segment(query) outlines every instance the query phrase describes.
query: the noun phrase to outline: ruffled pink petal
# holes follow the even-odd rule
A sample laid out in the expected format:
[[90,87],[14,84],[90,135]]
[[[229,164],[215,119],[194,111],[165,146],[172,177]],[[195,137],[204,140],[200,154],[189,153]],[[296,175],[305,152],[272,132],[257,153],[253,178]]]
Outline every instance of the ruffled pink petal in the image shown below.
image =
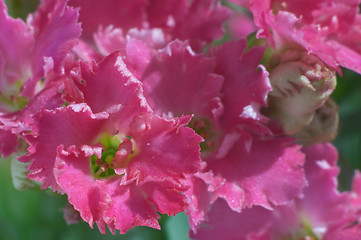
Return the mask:
[[176,185],[170,181],[155,181],[146,183],[142,186],[142,190],[146,193],[148,199],[155,207],[159,213],[163,214],[167,214],[168,216],[175,215],[179,213],[184,211],[187,205],[187,203],[183,193],[187,190],[188,186],[187,184],[182,184]]
[[34,43],[33,35],[24,22],[20,19],[14,19],[8,16],[6,5],[3,0],[1,0],[0,3],[0,64],[0,92],[8,91],[7,86],[19,80],[26,81],[30,77],[31,73],[30,59],[32,47]]
[[[182,16],[177,19],[177,15],[179,15],[180,10],[175,8],[171,11],[178,13],[177,14],[169,15],[174,22],[174,29],[171,30],[172,39],[190,40],[189,41],[190,44],[195,51],[200,52],[205,45],[213,41],[221,38],[224,32],[222,27],[223,23],[227,20],[231,13],[228,8],[222,7],[220,3],[216,3],[212,0],[200,0],[196,1],[188,1],[188,8]],[[181,1],[171,1],[173,2],[177,2],[177,5]]]
[[89,159],[83,156],[80,152],[76,153],[69,152],[64,149],[63,145],[60,145],[57,150],[56,159],[54,165],[54,176],[59,186],[68,196],[69,203],[73,205],[75,210],[79,211],[81,217],[84,221],[88,222],[91,228],[93,227],[93,223],[101,218],[100,205],[102,198],[102,194],[96,182],[91,174]]
[[237,137],[233,145],[226,151],[222,149],[222,144],[217,153],[207,159],[208,165],[206,169],[214,173],[214,179],[209,182],[213,189],[213,199],[222,198],[226,199],[230,207],[234,210],[240,212],[243,208],[255,205],[264,207],[270,209],[275,205],[281,205],[286,204],[296,197],[301,197],[306,183],[302,166],[304,162],[304,156],[300,151],[300,147],[292,143],[292,140],[284,138],[276,138],[264,139],[256,137],[250,137],[245,133],[240,132]]
[[152,27],[157,27],[165,29],[172,29],[176,25],[178,21],[182,20],[187,13],[189,4],[189,0],[159,0],[157,1],[153,1],[149,3],[146,9],[147,13],[147,18],[149,22]]
[[200,170],[202,164],[200,156],[200,149],[199,144],[203,139],[198,135],[192,129],[184,126],[189,123],[190,117],[184,117],[177,119],[170,119],[166,120],[162,119],[157,116],[148,114],[137,116],[131,124],[128,134],[134,139],[135,146],[139,151],[132,159],[126,170],[128,179],[135,179],[142,182],[155,182],[168,180],[174,183],[174,187],[180,185],[180,181],[184,178],[186,174],[192,174]]
[[148,3],[148,0],[127,0],[123,1],[113,0],[100,1],[96,0],[70,0],[68,4],[75,7],[79,7],[80,11],[79,21],[82,23],[82,30],[83,28],[82,38],[86,39],[91,40],[94,33],[97,32],[99,26],[107,27],[112,24],[114,27],[121,28],[125,31],[129,30],[128,29],[136,27],[141,28],[143,27],[146,16],[145,8]]
[[267,232],[273,220],[273,212],[261,207],[253,207],[250,209],[246,209],[240,214],[231,210],[223,200],[217,200],[213,205],[209,215],[209,221],[206,221],[200,229],[196,232],[191,232],[191,237],[198,240],[228,239],[247,240],[274,240]]
[[321,239],[357,239],[360,235],[360,225],[355,214],[348,212],[349,208],[349,204],[345,195],[337,192],[337,182],[336,178],[338,171],[336,163],[337,159],[337,151],[331,144],[327,143],[302,149],[306,153],[305,173],[308,185],[305,189],[303,198],[297,198],[285,205],[275,207],[272,211],[256,206],[249,209],[243,209],[241,213],[237,213],[228,208],[221,200],[217,200],[213,205],[209,213],[209,219],[204,222],[203,227],[192,235],[197,239],[215,239],[222,234],[226,234],[226,239],[265,239],[269,240],[274,239],[292,239],[297,236],[297,239],[315,234]]
[[81,61],[81,80],[75,83],[81,93],[80,99],[73,99],[74,102],[86,102],[90,107],[94,113],[97,113],[105,111],[113,115],[117,122],[118,129],[121,129],[131,121],[135,115],[150,110],[142,92],[141,84],[127,68],[119,52],[116,52],[105,58],[99,64],[95,63],[90,67]]
[[[319,56],[326,64],[340,72],[339,65],[343,66],[357,72],[361,73],[360,62],[361,64],[361,49],[358,43],[360,36],[359,30],[361,22],[361,16],[359,12],[359,1],[354,0],[346,1],[295,1],[265,1],[253,0],[251,3],[251,9],[254,15],[256,25],[259,28],[258,33],[258,37],[266,37],[274,47],[278,48],[293,47],[299,48],[300,46],[304,48],[309,52]],[[271,28],[273,33],[271,35]]]
[[126,39],[124,35],[123,30],[120,28],[114,28],[113,24],[106,27],[99,27],[98,31],[94,34],[94,40],[98,50],[103,56],[107,56],[115,51],[120,51],[125,48],[126,43]]
[[224,76],[224,82],[222,90],[223,95],[222,102],[224,106],[224,113],[221,119],[222,125],[226,127],[233,128],[234,124],[244,123],[245,119],[250,119],[251,121],[247,123],[247,125],[253,122],[261,122],[267,119],[259,113],[260,106],[266,106],[267,102],[267,96],[271,88],[267,72],[260,64],[263,54],[264,49],[260,48],[253,48],[245,53],[246,45],[246,41],[241,41],[226,43],[217,49],[214,50],[213,53],[216,59],[216,73]]
[[356,208],[360,208],[361,206],[361,174],[359,170],[355,171],[355,175],[353,176],[352,183],[352,191],[350,195],[351,201],[352,206],[353,206]]
[[108,225],[113,225],[117,229],[119,229],[122,234],[126,233],[130,228],[137,226],[146,226],[158,229],[160,229],[158,222],[159,215],[149,199],[146,193],[142,189],[142,187],[137,186],[134,182],[126,185],[121,185],[118,179],[110,179],[105,182],[106,186],[105,190],[109,193],[109,195],[113,202],[108,208],[104,210],[103,215],[105,221]]
[[6,114],[0,116],[0,134],[1,138],[0,149],[0,154],[3,154],[5,158],[15,151],[19,150],[18,142],[18,138],[21,134],[30,130],[29,126],[33,121],[32,117],[37,113],[42,109],[40,108],[53,109],[62,105],[63,101],[61,97],[59,84],[53,84],[44,89],[36,95],[34,97],[31,101],[26,104],[24,108],[18,111]]
[[154,56],[143,74],[140,78],[144,85],[144,92],[148,102],[152,108],[157,114],[162,115],[180,116],[184,114],[195,114],[199,117],[207,117],[213,119],[222,112],[222,107],[220,101],[220,91],[223,81],[223,77],[212,73],[215,66],[214,60],[203,56],[194,54],[187,43],[178,41],[174,41],[165,48],[161,50]]
[[[101,113],[94,115],[86,104],[78,104],[67,107],[62,107],[55,110],[43,110],[38,114],[34,116],[34,122],[32,126],[32,130],[33,134],[26,135],[25,138],[29,144],[28,153],[19,159],[21,162],[30,162],[28,178],[43,182],[42,184],[42,188],[52,187],[54,191],[59,190],[59,187],[53,175],[53,170],[58,146],[62,145],[67,149],[70,145],[74,145],[78,146],[86,144],[92,144],[104,124],[104,120],[109,116],[105,113]],[[88,130],[92,128],[92,132]]]
[[306,178],[309,184],[309,185],[304,192],[305,197],[299,204],[299,208],[307,214],[309,220],[314,224],[327,222],[331,223],[344,215],[346,210],[345,206],[347,202],[347,196],[344,194],[340,194],[337,189],[337,177],[340,169],[337,166],[338,153],[336,148],[330,144],[326,143],[303,149],[302,151],[306,154],[306,161],[305,166]]
[[13,134],[12,135],[11,128],[12,128],[7,122],[9,121],[5,121],[4,123],[3,118],[2,120],[0,116],[0,157],[2,156],[5,158],[9,156],[10,154],[14,153],[17,149],[17,142],[18,144],[17,136]]
[[235,12],[230,18],[227,23],[228,23],[229,31],[233,39],[238,39],[245,38],[250,34],[256,31],[256,27],[252,18],[251,18],[247,15],[243,13]]
[[324,234],[323,240],[356,240],[360,239],[361,233],[361,225],[357,219],[353,219],[352,221],[348,221],[348,222],[344,221],[340,223],[332,225],[328,228],[328,230],[325,235]]
[[198,177],[198,175],[203,173],[198,173],[193,176],[190,176],[188,180],[191,187],[190,189],[186,191],[187,201],[189,205],[187,206],[185,214],[189,216],[189,222],[191,229],[195,232],[200,226],[200,224],[207,220],[207,217],[210,206],[211,198],[211,194],[208,190],[208,186],[202,178]]
[[78,18],[78,11],[70,7],[66,6],[68,0],[50,0],[48,1],[43,1],[34,15],[28,18],[28,25],[32,30],[34,35],[35,43],[32,49],[31,58],[32,78],[24,84],[24,89],[21,94],[29,97],[33,96],[35,84],[40,78],[44,77],[44,73],[45,57],[50,57],[52,58],[55,69],[59,68],[68,51],[75,45],[76,39],[80,36],[81,30],[80,26],[77,22]]

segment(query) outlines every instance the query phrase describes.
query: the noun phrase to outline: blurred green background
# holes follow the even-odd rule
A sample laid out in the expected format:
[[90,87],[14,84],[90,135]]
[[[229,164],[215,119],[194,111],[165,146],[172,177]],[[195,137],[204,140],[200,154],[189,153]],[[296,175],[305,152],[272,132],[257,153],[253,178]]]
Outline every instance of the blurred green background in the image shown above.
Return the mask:
[[[0,240],[32,240],[36,239],[47,240],[98,239],[113,239],[136,240],[150,239],[165,240],[187,240],[189,228],[187,221],[187,217],[183,213],[173,217],[162,216],[161,223],[163,231],[160,231],[144,227],[138,227],[134,228],[124,235],[118,234],[114,236],[108,232],[106,235],[101,235],[95,225],[93,230],[84,222],[67,226],[63,217],[63,207],[67,204],[66,196],[61,196],[48,191],[38,191],[30,190],[18,191],[13,186],[10,171],[10,160],[0,158]],[[339,178],[341,190],[349,190],[353,173],[355,169],[361,169],[361,77],[357,74],[351,71],[343,69],[343,77],[338,79],[338,85],[332,96],[340,106],[340,126],[338,138],[333,142],[339,150],[339,164],[341,167],[341,173]],[[7,0],[9,11],[12,16],[25,18],[28,12],[35,10],[38,0]]]

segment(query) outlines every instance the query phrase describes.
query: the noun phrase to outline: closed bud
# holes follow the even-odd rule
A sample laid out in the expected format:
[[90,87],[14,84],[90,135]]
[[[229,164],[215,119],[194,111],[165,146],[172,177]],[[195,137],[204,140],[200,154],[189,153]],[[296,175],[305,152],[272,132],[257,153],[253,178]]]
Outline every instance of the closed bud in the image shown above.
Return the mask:
[[271,116],[278,119],[286,134],[292,135],[300,131],[301,129],[310,124],[314,116],[315,111],[322,106],[332,93],[336,86],[336,74],[334,70],[329,68],[320,60],[316,56],[307,54],[306,52],[300,52],[291,50],[284,53],[280,58],[280,62],[270,73],[270,79],[273,89],[269,95],[269,107],[268,111]]

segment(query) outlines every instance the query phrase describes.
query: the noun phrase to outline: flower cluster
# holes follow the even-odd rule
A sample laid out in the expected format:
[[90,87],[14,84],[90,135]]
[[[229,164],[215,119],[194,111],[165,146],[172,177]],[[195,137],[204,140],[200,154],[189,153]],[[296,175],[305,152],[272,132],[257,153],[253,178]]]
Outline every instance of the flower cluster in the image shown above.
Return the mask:
[[329,143],[337,136],[338,106],[329,98],[336,86],[336,72],[341,73],[341,66],[361,74],[361,17],[358,0],[289,1],[261,0],[240,1],[190,0],[42,0],[36,11],[28,16],[26,22],[9,16],[4,0],[0,0],[0,154],[5,157],[22,152],[17,160],[27,165],[26,178],[68,197],[66,220],[72,223],[71,214],[74,209],[92,228],[95,222],[102,234],[108,228],[114,235],[117,229],[123,233],[136,226],[147,226],[159,229],[159,214],[173,215],[185,211],[189,218],[192,239],[207,239],[274,240],[281,239],[358,239],[361,234],[361,175],[357,172],[352,190],[341,193],[337,190],[337,150]]

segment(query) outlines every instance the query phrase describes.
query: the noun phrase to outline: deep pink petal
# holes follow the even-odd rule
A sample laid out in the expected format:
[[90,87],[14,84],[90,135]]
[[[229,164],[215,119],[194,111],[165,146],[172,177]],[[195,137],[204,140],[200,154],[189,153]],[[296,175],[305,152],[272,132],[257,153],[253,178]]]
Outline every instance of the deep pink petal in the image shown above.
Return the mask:
[[196,176],[191,176],[188,180],[191,187],[185,194],[187,195],[187,200],[189,204],[186,209],[186,213],[189,217],[189,222],[191,229],[195,232],[199,228],[201,223],[208,219],[207,217],[210,206],[211,199],[211,195],[208,190],[208,185],[200,178]]
[[99,26],[107,27],[112,24],[115,27],[121,28],[126,31],[130,28],[136,27],[141,28],[146,17],[145,12],[145,7],[149,2],[146,0],[127,0],[123,1],[113,0],[100,1],[96,0],[70,0],[69,5],[80,8],[80,15],[79,20],[82,24],[83,32],[83,38],[90,40],[92,39],[93,34],[97,31]]
[[265,106],[267,103],[267,96],[271,88],[267,72],[260,64],[263,54],[264,49],[260,48],[253,48],[245,53],[246,45],[245,41],[224,43],[222,46],[214,50],[214,54],[216,59],[216,68],[215,72],[225,77],[222,90],[223,94],[222,102],[224,106],[224,113],[221,120],[223,126],[227,126],[231,128],[236,124],[240,123],[246,119],[261,121],[266,120],[259,112],[260,106]]
[[67,194],[69,203],[73,205],[75,210],[79,211],[81,217],[84,221],[88,222],[91,228],[93,227],[93,223],[101,218],[100,207],[100,203],[102,195],[96,183],[96,180],[92,178],[90,167],[89,160],[80,153],[76,154],[66,151],[63,146],[59,146],[54,166],[54,174],[56,181],[61,189]]
[[159,215],[157,214],[156,210],[152,204],[147,198],[145,192],[142,191],[141,187],[137,187],[134,182],[130,184],[126,185],[121,185],[118,179],[109,179],[106,183],[106,190],[114,203],[107,209],[103,213],[103,217],[105,221],[108,225],[113,225],[117,229],[123,234],[131,228],[137,226],[146,226],[158,229],[160,229],[158,222]]
[[250,209],[246,209],[240,214],[231,210],[223,200],[217,200],[213,205],[209,215],[209,221],[206,221],[200,229],[196,232],[191,232],[192,238],[200,240],[226,239],[243,240],[272,240],[273,238],[265,234],[273,220],[273,212],[261,207],[253,207]]
[[347,201],[347,196],[339,193],[337,189],[337,178],[339,171],[337,164],[338,154],[336,148],[330,144],[320,144],[315,146],[303,149],[303,151],[306,155],[305,169],[307,181],[309,182],[309,186],[304,190],[305,197],[299,204],[299,208],[305,212],[310,220],[315,224],[326,222],[330,223],[338,219],[339,217],[344,215],[346,210],[345,205]]
[[14,19],[9,16],[8,15],[6,6],[3,0],[1,0],[0,3],[0,91],[3,93],[9,90],[6,88],[18,80],[27,81],[31,74],[31,63],[30,59],[32,47],[34,43],[34,38],[31,32],[26,25],[21,19]]
[[80,81],[74,83],[78,87],[81,94],[80,98],[71,100],[75,102],[86,102],[90,107],[94,113],[97,113],[105,111],[113,115],[117,122],[116,128],[121,129],[131,121],[135,115],[150,110],[142,92],[141,84],[128,69],[123,60],[119,52],[116,52],[103,59],[99,64],[95,63],[90,67],[81,61],[81,77]]
[[130,130],[128,133],[134,140],[136,148],[139,148],[139,153],[136,154],[127,168],[127,173],[130,179],[135,178],[139,181],[144,182],[162,181],[167,180],[172,181],[176,184],[188,174],[192,174],[200,170],[202,164],[200,156],[200,149],[199,144],[203,139],[191,129],[185,126],[191,117],[185,117],[177,119],[170,119],[166,120],[162,119],[157,116],[148,114],[136,117],[130,126]]
[[144,93],[151,107],[157,114],[162,115],[180,116],[184,114],[195,114],[199,117],[207,117],[211,119],[216,118],[222,110],[220,99],[220,91],[223,81],[223,77],[212,73],[215,67],[214,59],[194,54],[187,43],[178,41],[174,41],[165,48],[161,50],[154,56],[143,74],[140,78],[144,85]]
[[293,199],[301,196],[306,183],[302,166],[304,162],[304,156],[300,151],[300,147],[293,144],[290,139],[280,138],[276,138],[264,139],[256,137],[250,137],[241,132],[238,136],[237,140],[231,148],[223,153],[220,149],[219,151],[207,160],[208,167],[206,169],[214,173],[216,183],[211,183],[214,187],[214,199],[218,198],[222,198],[226,199],[233,210],[240,212],[243,208],[255,205],[262,206],[271,209],[273,205],[282,205],[288,203]]
[[[53,190],[60,190],[54,178],[53,171],[58,146],[63,145],[65,149],[72,145],[78,145],[92,144],[95,139],[98,135],[100,130],[104,124],[104,119],[109,116],[105,113],[94,115],[87,105],[83,104],[78,104],[76,105],[71,105],[68,107],[62,107],[55,110],[44,110],[40,113],[34,116],[34,122],[32,126],[32,130],[34,134],[30,134],[24,137],[30,146],[28,149],[29,153],[19,159],[21,161],[31,163],[28,169],[30,173],[29,172],[28,178],[43,182],[42,188],[46,188],[52,186]],[[88,130],[92,128],[92,132]]]
[[61,63],[70,49],[75,45],[76,39],[80,36],[81,30],[80,26],[77,22],[78,18],[78,11],[70,7],[66,6],[67,2],[66,0],[51,0],[47,1],[43,1],[34,15],[28,18],[28,23],[34,34],[35,43],[32,47],[31,60],[32,74],[32,78],[24,84],[24,89],[22,92],[23,95],[30,97],[34,94],[34,88],[37,81],[44,76],[44,70],[45,61],[44,57],[51,57],[55,68],[59,68]]

